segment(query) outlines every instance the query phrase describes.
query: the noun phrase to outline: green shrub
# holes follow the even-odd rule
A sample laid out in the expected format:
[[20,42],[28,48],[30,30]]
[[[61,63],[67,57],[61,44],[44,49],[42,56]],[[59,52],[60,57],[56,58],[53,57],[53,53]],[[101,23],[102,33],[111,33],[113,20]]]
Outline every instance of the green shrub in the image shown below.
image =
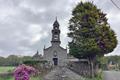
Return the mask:
[[40,63],[44,64],[48,62],[46,60],[42,61],[36,60],[26,60],[28,61],[23,61],[23,64],[30,65],[35,65],[39,63]]

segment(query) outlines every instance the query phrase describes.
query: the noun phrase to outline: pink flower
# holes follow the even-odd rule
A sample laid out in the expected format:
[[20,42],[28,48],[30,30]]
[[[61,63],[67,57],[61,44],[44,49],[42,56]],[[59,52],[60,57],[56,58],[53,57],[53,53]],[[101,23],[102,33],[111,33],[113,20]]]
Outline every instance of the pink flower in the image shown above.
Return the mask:
[[27,66],[23,64],[21,65],[20,65],[15,69],[14,74],[15,80],[29,80],[30,78],[30,76],[31,74],[36,72],[36,71],[33,67]]

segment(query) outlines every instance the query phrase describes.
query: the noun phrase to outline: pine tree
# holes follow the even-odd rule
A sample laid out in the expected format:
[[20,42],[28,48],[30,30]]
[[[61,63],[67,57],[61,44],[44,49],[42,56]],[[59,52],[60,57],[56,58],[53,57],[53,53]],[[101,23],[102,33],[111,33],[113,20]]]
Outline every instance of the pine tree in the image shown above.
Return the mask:
[[101,11],[101,10],[97,8],[97,6],[90,2],[84,2],[86,3],[81,2],[73,9],[72,13],[72,17],[69,21],[69,31],[68,35],[72,40],[73,41],[69,42],[69,50],[70,54],[79,59],[84,57],[84,58],[88,57],[92,57],[92,58],[96,56],[97,55],[102,55],[107,54],[113,51],[117,44],[117,41],[116,36],[114,32],[110,27],[109,23],[107,21],[106,14]]

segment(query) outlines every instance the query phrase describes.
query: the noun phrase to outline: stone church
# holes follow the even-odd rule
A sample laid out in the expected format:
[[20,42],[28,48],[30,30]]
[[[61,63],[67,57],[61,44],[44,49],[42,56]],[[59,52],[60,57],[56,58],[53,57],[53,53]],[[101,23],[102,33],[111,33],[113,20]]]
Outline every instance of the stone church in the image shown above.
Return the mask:
[[44,60],[46,60],[51,64],[57,66],[57,65],[60,66],[65,65],[65,64],[67,60],[67,49],[65,49],[59,45],[61,44],[60,37],[60,31],[61,33],[59,26],[59,22],[58,24],[57,18],[53,24],[53,29],[51,31],[52,35],[51,46],[47,48],[44,48],[43,51],[44,55],[43,56]]

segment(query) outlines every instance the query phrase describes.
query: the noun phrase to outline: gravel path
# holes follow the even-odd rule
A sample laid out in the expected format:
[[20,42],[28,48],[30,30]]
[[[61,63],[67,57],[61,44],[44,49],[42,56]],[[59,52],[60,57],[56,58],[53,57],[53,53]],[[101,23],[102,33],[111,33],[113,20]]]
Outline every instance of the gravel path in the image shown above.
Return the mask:
[[60,67],[56,67],[56,68],[46,75],[43,80],[81,80],[81,76],[77,74],[65,67],[61,67],[60,69]]
[[104,80],[120,80],[120,71],[104,71]]

